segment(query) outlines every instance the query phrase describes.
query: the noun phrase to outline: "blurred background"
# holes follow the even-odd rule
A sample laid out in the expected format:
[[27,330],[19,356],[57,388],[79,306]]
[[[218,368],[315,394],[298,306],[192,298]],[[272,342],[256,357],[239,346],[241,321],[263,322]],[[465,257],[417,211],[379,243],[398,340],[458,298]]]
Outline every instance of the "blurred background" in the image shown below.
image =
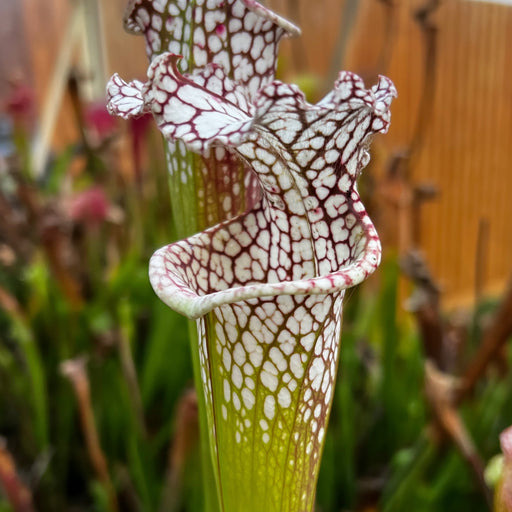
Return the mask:
[[[493,493],[506,472],[507,458],[500,458],[499,434],[512,423],[511,335],[512,331],[512,241],[510,193],[512,189],[512,4],[463,0],[271,0],[267,5],[302,27],[302,38],[283,41],[278,78],[297,82],[313,102],[330,90],[340,68],[355,71],[371,86],[380,73],[390,77],[398,88],[389,134],[374,139],[371,162],[359,186],[385,245],[383,266],[370,281],[350,295],[345,312],[339,380],[318,490],[318,511],[493,511]],[[111,73],[144,80],[147,64],[143,39],[125,33],[121,22],[126,0],[0,0],[0,404],[0,511],[202,511],[195,396],[193,392],[186,321],[160,303],[151,290],[147,276],[147,260],[155,249],[175,239],[161,138],[147,117],[126,123],[107,116],[104,88]]]

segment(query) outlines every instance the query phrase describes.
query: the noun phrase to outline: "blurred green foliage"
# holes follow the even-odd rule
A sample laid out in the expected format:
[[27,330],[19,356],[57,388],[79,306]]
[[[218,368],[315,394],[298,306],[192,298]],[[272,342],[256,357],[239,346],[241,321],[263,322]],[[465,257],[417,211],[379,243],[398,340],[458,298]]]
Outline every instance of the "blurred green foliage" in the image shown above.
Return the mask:
[[[20,474],[32,492],[36,510],[43,512],[68,511],[112,511],[107,490],[92,464],[73,387],[60,371],[63,361],[85,356],[95,423],[121,511],[202,511],[199,459],[193,402],[187,392],[193,381],[188,342],[188,322],[161,303],[151,289],[147,275],[148,260],[153,251],[174,238],[164,158],[159,153],[160,140],[152,134],[147,140],[150,165],[141,181],[122,175],[110,146],[89,156],[79,177],[72,177],[70,169],[76,158],[73,147],[59,156],[43,181],[35,181],[14,163],[2,178],[1,197],[14,217],[3,222],[34,228],[17,239],[4,234],[0,242],[16,256],[0,272],[0,285],[3,295],[0,310],[0,434],[16,462]],[[412,317],[401,311],[398,297],[399,269],[396,257],[388,257],[370,284],[348,294],[344,323],[339,377],[318,487],[318,511],[379,510],[390,512],[486,511],[486,502],[467,463],[449,441],[438,443],[429,430],[431,417],[424,394],[424,358],[421,340]],[[462,409],[463,418],[484,461],[499,452],[498,435],[512,420],[512,375],[495,372],[479,387],[476,394]],[[117,215],[94,224],[67,214],[64,186],[70,183],[74,194],[93,185],[100,186]],[[479,337],[479,323],[471,323],[473,339],[469,351]],[[0,512],[12,511],[0,490]],[[72,295],[65,275],[77,286],[79,299]],[[27,204],[25,190],[37,206]]]

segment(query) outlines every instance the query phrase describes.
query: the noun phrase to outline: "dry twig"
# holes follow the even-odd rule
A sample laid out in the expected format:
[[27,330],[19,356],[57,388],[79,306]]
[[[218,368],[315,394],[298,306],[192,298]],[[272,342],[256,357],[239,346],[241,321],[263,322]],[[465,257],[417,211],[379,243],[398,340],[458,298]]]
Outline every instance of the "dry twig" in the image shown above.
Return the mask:
[[0,438],[0,483],[4,490],[7,499],[12,508],[13,512],[34,512],[34,510],[31,493],[18,476],[14,459],[7,449],[5,441]]
[[501,349],[512,335],[512,280],[505,295],[505,296],[498,309],[490,326],[485,333],[480,347],[467,368],[462,381],[462,387],[456,398],[456,403],[460,403],[464,398],[471,394],[479,380],[485,372],[491,362],[498,356]]
[[112,512],[118,512],[118,507],[117,498],[109,475],[107,461],[100,445],[98,432],[96,426],[91,401],[89,380],[85,368],[86,363],[84,358],[76,358],[78,359],[64,361],[61,365],[61,373],[70,380],[78,402],[83,433],[85,438],[89,457],[96,473],[105,490],[109,500],[109,507]]

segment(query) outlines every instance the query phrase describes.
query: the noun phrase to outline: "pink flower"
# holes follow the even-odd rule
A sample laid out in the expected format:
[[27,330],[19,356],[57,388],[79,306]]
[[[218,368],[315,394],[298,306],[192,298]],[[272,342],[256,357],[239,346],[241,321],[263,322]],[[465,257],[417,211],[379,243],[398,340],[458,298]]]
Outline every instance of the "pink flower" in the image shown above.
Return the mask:
[[93,186],[79,193],[72,198],[69,204],[68,211],[70,218],[76,221],[90,225],[98,225],[106,220],[110,204],[103,189],[99,186]]
[[12,88],[11,92],[6,102],[6,110],[18,126],[28,131],[31,129],[35,116],[35,95],[32,88],[19,80],[13,80],[11,84]]
[[85,111],[85,124],[91,136],[99,143],[111,136],[117,131],[117,120],[110,115],[103,101],[89,104]]

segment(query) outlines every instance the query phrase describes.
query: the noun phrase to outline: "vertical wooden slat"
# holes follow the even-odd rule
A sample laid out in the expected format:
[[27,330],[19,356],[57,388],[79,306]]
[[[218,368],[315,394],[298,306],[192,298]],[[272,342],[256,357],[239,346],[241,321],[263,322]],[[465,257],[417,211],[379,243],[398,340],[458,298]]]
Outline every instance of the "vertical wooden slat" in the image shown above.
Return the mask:
[[[36,92],[37,103],[41,113],[45,101],[48,96],[53,72],[55,68],[57,55],[65,33],[70,13],[70,0],[23,0],[19,3],[23,6],[23,24],[25,30],[30,57],[30,63],[33,75],[33,85]],[[77,139],[77,132],[69,98],[65,97],[58,115],[57,128],[53,138],[53,148],[59,150]]]
[[100,3],[103,23],[106,30],[104,34],[105,44],[107,51],[107,75],[109,76],[115,72],[127,78],[145,79],[147,67],[147,58],[145,52],[145,45],[143,36],[135,36],[128,33],[123,29],[122,17],[128,0],[108,0]]
[[475,263],[478,225],[482,217],[490,220],[489,268],[489,282],[505,280],[512,267],[512,246],[509,232],[502,220],[510,215],[511,206],[504,207],[500,197],[511,185],[510,165],[512,130],[505,120],[511,117],[510,100],[512,93],[510,81],[505,79],[504,72],[507,66],[506,52],[512,43],[511,33],[504,22],[510,15],[510,8],[470,2],[449,2],[441,19],[439,38],[441,50],[434,116],[427,146],[416,170],[416,179],[423,180],[431,176],[441,189],[442,195],[437,203],[429,207],[430,215],[424,220],[423,229],[433,234],[425,247],[435,271],[441,278],[449,297],[471,296],[475,278]]

